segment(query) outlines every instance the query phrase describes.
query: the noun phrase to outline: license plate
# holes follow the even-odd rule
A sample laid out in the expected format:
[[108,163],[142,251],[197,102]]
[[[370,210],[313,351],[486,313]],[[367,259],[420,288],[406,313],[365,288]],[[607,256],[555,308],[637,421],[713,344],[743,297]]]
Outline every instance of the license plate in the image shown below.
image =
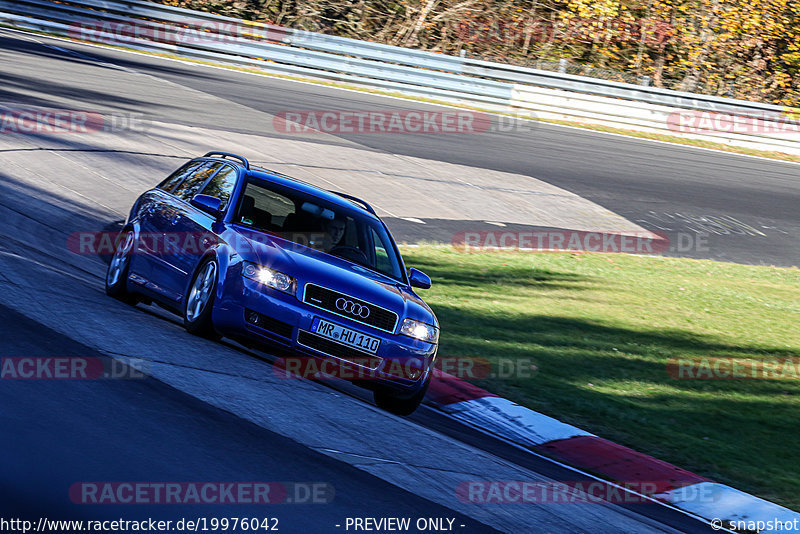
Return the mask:
[[338,342],[343,344],[372,354],[376,353],[380,345],[380,339],[376,338],[319,318],[315,317],[311,326],[311,331],[321,336]]

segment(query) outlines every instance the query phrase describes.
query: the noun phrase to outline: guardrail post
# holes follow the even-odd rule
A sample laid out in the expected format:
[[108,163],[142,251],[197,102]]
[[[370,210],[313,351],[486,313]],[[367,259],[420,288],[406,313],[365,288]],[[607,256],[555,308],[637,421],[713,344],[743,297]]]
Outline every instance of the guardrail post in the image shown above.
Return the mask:
[[563,58],[559,60],[559,64],[558,71],[560,73],[566,73],[568,61]]

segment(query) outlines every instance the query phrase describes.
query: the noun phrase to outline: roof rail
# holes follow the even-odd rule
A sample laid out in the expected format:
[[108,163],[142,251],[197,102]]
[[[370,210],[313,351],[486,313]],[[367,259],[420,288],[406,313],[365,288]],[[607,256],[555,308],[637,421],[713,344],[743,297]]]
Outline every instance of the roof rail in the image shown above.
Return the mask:
[[202,157],[208,157],[216,155],[224,157],[222,158],[228,157],[240,160],[248,171],[250,169],[250,165],[248,160],[242,156],[235,154],[227,152],[217,151],[212,151],[207,153]]
[[339,192],[330,190],[332,191],[328,191],[337,195],[357,203],[363,206],[366,210],[372,214],[377,216],[377,215],[373,208],[365,201],[361,199],[354,196]]
[[255,170],[269,173],[276,176],[301,184],[315,188],[319,188],[320,187],[308,181],[277,171],[263,167],[254,167],[251,169]]
[[309,182],[284,173],[263,167],[252,167],[252,170],[260,171],[264,172],[299,183],[311,186],[315,186]]

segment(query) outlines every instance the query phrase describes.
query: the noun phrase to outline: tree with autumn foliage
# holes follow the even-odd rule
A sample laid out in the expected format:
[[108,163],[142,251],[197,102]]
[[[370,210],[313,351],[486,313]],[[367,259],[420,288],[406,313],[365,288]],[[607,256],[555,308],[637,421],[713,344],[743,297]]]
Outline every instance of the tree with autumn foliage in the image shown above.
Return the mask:
[[564,59],[584,69],[579,72],[619,73],[620,80],[649,78],[654,86],[796,106],[800,103],[800,0],[352,0],[237,0],[229,2],[210,0],[162,0],[163,3],[296,28],[389,44],[537,67]]

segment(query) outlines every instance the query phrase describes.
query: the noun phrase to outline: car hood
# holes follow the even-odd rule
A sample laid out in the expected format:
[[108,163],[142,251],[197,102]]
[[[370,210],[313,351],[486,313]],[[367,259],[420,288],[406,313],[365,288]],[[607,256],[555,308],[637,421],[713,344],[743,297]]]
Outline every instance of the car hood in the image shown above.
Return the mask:
[[297,295],[302,296],[306,284],[311,283],[341,292],[388,309],[398,314],[401,320],[406,317],[438,326],[438,321],[429,306],[406,285],[348,261],[292,242],[270,234],[245,228],[237,227],[231,228],[248,243],[251,251],[238,250],[243,260],[272,268],[294,277],[297,281]]

